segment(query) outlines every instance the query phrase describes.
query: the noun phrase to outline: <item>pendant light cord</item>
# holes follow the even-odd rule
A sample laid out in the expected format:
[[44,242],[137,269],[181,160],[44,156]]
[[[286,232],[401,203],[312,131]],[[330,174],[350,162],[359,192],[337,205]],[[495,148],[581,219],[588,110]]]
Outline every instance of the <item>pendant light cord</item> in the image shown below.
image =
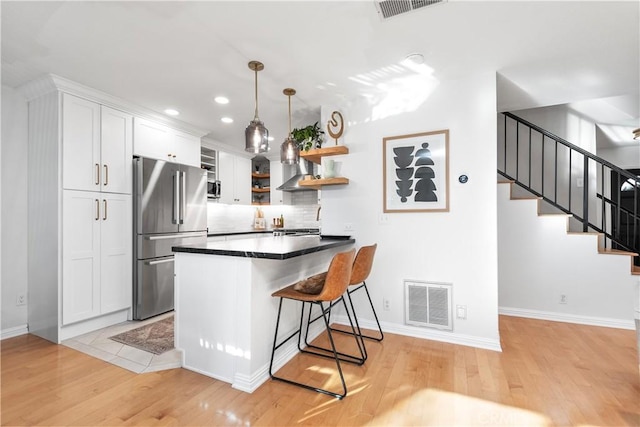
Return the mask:
[[289,120],[289,124],[288,128],[289,132],[289,137],[291,137],[291,95],[288,95],[288,107],[289,117],[288,115]]
[[257,68],[254,70],[255,74],[255,115],[254,120],[259,121],[258,112],[258,89],[257,76],[258,72]]

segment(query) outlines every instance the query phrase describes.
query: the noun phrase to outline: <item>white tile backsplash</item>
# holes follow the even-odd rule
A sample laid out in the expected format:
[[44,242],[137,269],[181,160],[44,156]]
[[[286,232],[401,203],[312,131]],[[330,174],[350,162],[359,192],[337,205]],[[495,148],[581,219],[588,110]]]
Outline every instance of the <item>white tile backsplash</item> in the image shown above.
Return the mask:
[[[267,224],[270,230],[274,218],[284,217],[284,228],[319,228],[321,222],[316,220],[317,213],[319,206],[316,192],[299,192],[294,194],[300,194],[295,205],[267,205],[259,207],[263,212]],[[257,207],[245,205],[230,205],[214,202],[208,202],[207,210],[208,216],[208,233],[230,232],[249,231],[253,229],[254,218]]]

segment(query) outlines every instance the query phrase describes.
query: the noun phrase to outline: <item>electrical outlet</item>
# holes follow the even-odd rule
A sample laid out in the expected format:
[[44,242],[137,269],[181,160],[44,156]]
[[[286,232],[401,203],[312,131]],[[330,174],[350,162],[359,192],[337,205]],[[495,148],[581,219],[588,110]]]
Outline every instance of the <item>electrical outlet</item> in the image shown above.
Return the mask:
[[389,218],[387,214],[380,214],[379,219],[379,224],[388,224],[389,222]]
[[353,231],[353,224],[351,223],[345,223],[344,226],[344,231]]
[[467,306],[463,305],[457,305],[456,308],[456,317],[459,319],[466,319],[467,315]]
[[390,302],[387,298],[383,298],[383,310],[386,311],[390,311]]
[[560,294],[559,304],[567,304],[567,295],[563,294],[561,296]]
[[16,302],[16,306],[21,306],[26,305],[26,295],[24,294],[19,294],[17,297]]

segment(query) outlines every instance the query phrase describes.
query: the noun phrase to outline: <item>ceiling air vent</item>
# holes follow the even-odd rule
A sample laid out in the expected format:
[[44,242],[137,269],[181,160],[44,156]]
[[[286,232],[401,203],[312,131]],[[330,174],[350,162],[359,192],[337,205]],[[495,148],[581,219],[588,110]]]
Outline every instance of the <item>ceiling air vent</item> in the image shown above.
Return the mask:
[[413,11],[424,7],[446,2],[446,0],[383,0],[375,2],[376,8],[382,19],[387,19],[397,15]]

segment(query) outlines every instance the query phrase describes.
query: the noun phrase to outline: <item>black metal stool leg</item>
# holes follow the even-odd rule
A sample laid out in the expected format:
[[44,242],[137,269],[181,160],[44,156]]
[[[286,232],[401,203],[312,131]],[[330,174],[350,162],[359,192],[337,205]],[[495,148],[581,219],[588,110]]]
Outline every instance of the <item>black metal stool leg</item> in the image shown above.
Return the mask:
[[[365,282],[364,282],[356,288],[352,290],[348,290],[347,293],[356,321],[356,325],[358,326],[358,333],[364,338],[374,340],[379,342],[383,340],[384,336],[383,332],[381,328],[380,323]],[[362,334],[360,328],[359,324],[357,320],[357,316],[352,301],[351,294],[362,288],[364,288],[377,325],[380,336],[379,337]],[[338,329],[332,328],[333,331],[342,333],[347,334],[351,334],[351,332]]]
[[[359,365],[361,365],[365,362],[367,357],[366,350],[362,338],[359,339],[359,334],[357,333],[352,321],[343,296],[342,296],[334,302],[339,303],[341,299],[344,304],[352,331],[351,333],[347,332],[349,334],[355,337],[358,348],[360,353],[360,357],[340,352],[337,353],[342,361]],[[327,353],[321,353],[305,349],[301,350],[303,352],[316,355],[322,357],[326,357],[330,358],[330,349],[314,345],[308,342],[308,337],[306,334],[304,341],[308,348],[322,351]],[[328,317],[331,310],[335,304],[330,302],[328,308],[324,309],[324,306],[320,303],[322,310],[322,314],[309,322],[312,322],[322,317],[328,322]],[[309,319],[311,319],[311,313],[309,313]],[[329,327],[330,331],[334,328]]]
[[[273,362],[276,350],[297,334],[302,335],[302,319],[304,315],[304,302],[302,303],[300,328],[279,344],[277,344],[277,335],[279,324],[283,298],[280,298],[279,307],[276,324],[276,330],[274,336],[274,345],[272,351],[269,373],[272,379],[301,387],[307,389],[329,395],[339,399],[344,398],[347,394],[347,389],[340,363],[340,359],[330,330],[328,321],[326,316],[329,309],[325,310],[322,305],[322,303],[316,302],[311,304],[310,310],[314,304],[320,304],[322,311],[322,315],[329,338],[333,355],[331,358],[335,360],[338,371],[341,381],[343,392],[342,394],[311,386],[310,385],[275,376],[272,371]],[[298,345],[300,348],[300,336],[298,339]]]

